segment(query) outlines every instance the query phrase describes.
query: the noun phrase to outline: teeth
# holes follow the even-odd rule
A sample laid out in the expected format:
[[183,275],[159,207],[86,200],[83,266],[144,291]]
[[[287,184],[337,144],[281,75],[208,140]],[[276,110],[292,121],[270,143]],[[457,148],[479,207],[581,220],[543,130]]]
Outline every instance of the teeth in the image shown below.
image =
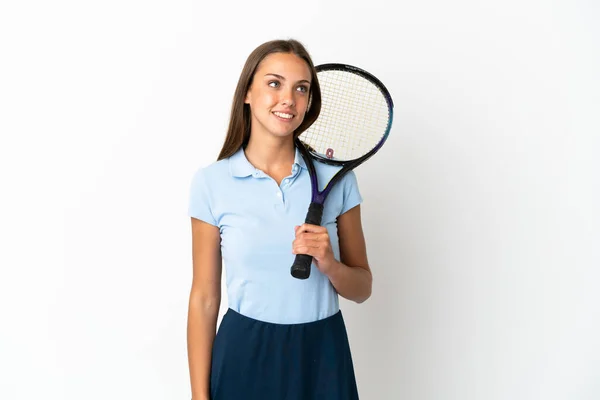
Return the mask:
[[290,119],[294,116],[293,115],[284,113],[276,112],[274,112],[275,115],[280,117],[283,118]]

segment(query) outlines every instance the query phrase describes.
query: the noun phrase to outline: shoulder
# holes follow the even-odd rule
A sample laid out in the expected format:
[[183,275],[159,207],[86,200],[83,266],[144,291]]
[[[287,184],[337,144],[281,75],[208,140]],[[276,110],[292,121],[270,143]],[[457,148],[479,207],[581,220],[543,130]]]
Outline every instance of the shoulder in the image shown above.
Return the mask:
[[[314,163],[318,178],[321,188],[330,181],[341,168],[340,166],[331,165],[316,161]],[[358,183],[356,175],[354,171],[350,169],[338,182],[336,186],[339,187],[343,187],[347,190],[352,187],[358,186]]]
[[229,163],[229,159],[228,158],[216,161],[204,166],[198,167],[193,174],[193,184],[199,184],[213,186],[226,182],[230,176]]
[[[363,201],[358,184],[357,177],[354,171],[350,170],[333,186],[326,200],[327,210],[336,216],[340,215],[360,204]],[[325,186],[329,184],[330,180],[342,169],[339,167],[319,162],[314,163],[317,174],[319,186],[319,190],[324,190]]]
[[213,225],[218,225],[218,214],[216,208],[223,196],[223,193],[228,191],[223,189],[227,184],[229,175],[228,160],[224,159],[199,168],[194,173],[191,181],[189,198],[188,215]]

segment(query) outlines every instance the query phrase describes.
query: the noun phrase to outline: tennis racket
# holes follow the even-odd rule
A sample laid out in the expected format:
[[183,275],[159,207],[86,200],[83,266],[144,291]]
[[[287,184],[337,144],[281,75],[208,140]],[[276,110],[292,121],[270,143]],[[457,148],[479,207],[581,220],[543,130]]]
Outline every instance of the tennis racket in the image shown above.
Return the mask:
[[[390,94],[381,81],[368,72],[353,66],[342,64],[324,64],[315,67],[321,90],[321,111],[316,121],[296,139],[295,143],[306,163],[311,181],[312,194],[311,201],[305,222],[314,225],[320,225],[325,201],[332,188],[346,174],[374,155],[383,145],[389,135],[393,118],[393,104]],[[320,192],[313,160],[342,167]],[[300,279],[306,279],[310,276],[312,256],[298,253],[291,268],[291,276]]]

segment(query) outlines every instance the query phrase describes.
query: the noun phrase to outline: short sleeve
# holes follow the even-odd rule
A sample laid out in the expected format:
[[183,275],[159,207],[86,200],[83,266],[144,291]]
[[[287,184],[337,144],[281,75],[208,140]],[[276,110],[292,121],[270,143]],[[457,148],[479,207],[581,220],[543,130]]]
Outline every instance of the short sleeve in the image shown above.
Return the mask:
[[194,175],[191,183],[189,200],[188,213],[189,216],[216,226],[217,224],[211,209],[210,192],[206,180],[205,172],[203,169],[199,169]]
[[340,215],[346,212],[360,204],[363,200],[359,190],[357,179],[354,171],[350,171],[343,179],[343,202],[342,209]]

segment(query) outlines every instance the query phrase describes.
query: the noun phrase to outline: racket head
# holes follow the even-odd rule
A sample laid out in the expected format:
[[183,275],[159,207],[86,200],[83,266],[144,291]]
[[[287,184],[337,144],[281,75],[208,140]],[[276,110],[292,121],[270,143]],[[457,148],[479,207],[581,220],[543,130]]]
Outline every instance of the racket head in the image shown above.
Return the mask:
[[346,165],[350,163],[356,166],[369,158],[381,148],[389,136],[393,120],[393,101],[389,92],[383,83],[372,74],[358,67],[337,63],[329,63],[316,66],[317,74],[321,91],[321,110],[318,119],[298,137],[312,158],[327,164],[336,165]]

